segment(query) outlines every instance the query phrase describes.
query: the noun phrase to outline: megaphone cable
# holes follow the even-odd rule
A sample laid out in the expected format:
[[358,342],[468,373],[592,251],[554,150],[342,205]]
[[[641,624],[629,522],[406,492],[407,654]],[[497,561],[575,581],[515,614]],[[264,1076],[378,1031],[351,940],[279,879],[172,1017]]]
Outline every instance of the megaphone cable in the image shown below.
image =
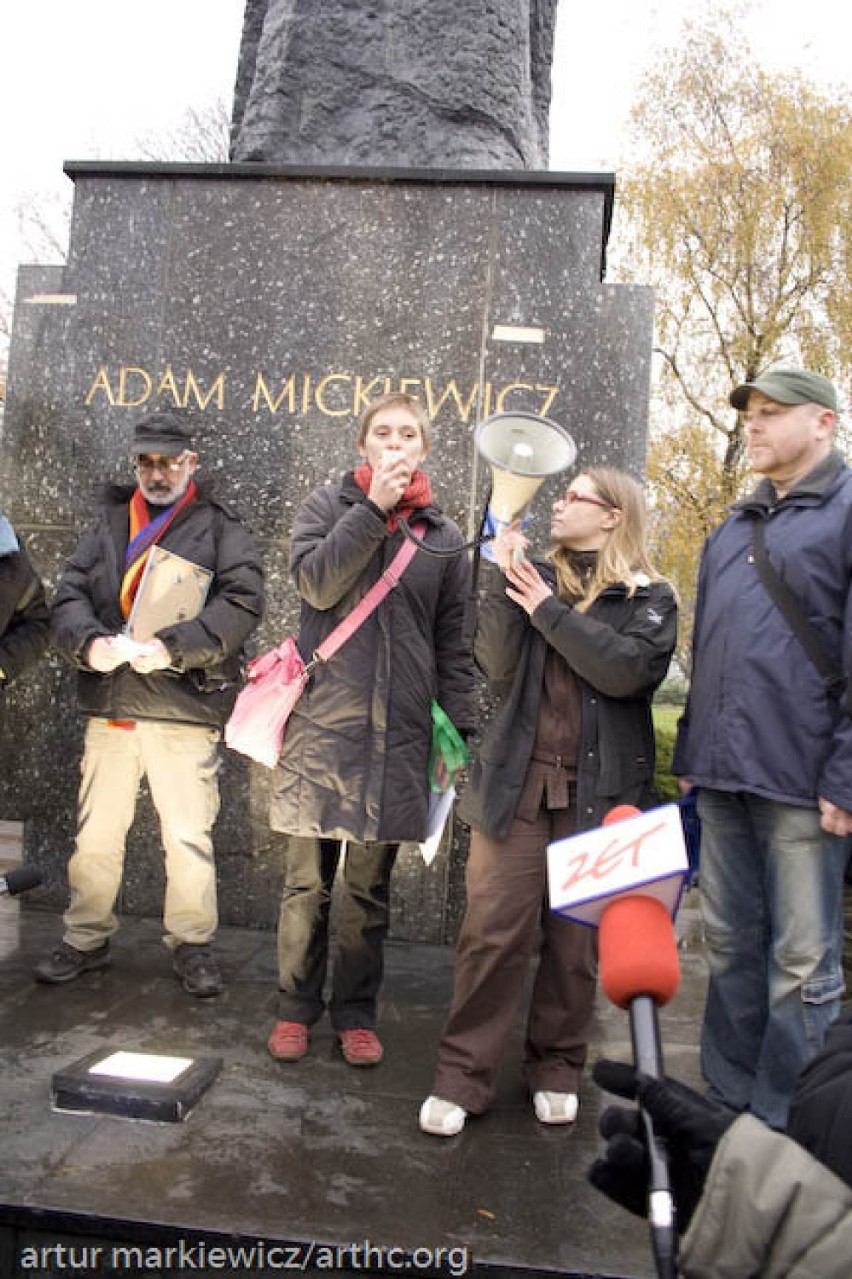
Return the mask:
[[399,517],[398,524],[404,536],[427,554],[439,558],[451,558],[466,550],[478,547],[485,542],[493,540],[494,535],[487,535],[483,537],[478,537],[452,548],[440,549],[428,546],[425,541],[418,537],[412,532],[408,523],[404,517]]

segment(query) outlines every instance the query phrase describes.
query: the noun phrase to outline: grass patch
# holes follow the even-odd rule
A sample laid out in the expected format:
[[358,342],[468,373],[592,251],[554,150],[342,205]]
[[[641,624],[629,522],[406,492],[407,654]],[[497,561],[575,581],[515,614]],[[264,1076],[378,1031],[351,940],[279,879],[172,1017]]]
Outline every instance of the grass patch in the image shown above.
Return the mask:
[[676,801],[680,795],[677,779],[670,773],[678,721],[683,712],[683,706],[665,702],[653,703],[652,712],[656,738],[656,763],[654,783],[662,803]]

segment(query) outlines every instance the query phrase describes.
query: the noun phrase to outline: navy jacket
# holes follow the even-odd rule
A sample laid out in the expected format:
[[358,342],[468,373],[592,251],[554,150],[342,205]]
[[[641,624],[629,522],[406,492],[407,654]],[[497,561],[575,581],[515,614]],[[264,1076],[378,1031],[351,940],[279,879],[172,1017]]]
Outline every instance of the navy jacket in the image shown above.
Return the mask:
[[816,807],[819,796],[852,812],[852,719],[831,695],[757,575],[752,554],[753,520],[766,520],[766,546],[771,563],[797,597],[838,669],[848,674],[852,660],[852,470],[834,453],[779,502],[772,484],[764,479],[751,496],[735,504],[731,516],[707,538],[699,574],[690,694],[678,737],[672,769],[700,786],[730,792],[745,792],[806,807]]

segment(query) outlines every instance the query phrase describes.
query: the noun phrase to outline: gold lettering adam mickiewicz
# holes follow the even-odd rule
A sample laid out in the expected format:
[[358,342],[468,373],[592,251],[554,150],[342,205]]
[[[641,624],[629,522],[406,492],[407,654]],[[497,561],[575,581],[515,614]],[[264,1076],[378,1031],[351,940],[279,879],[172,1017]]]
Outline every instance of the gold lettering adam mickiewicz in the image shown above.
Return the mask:
[[[516,408],[548,415],[559,389],[553,385],[515,381],[496,386],[489,381],[461,385],[455,377],[442,381],[430,378],[378,376],[369,377],[345,371],[316,374],[302,372],[276,378],[257,370],[247,404],[239,406],[267,416],[298,416],[315,410],[327,417],[357,417],[372,398],[390,391],[406,392],[421,397],[431,418],[446,410],[453,411],[463,422]],[[103,398],[110,406],[137,408],[154,399],[161,403],[170,399],[176,408],[226,409],[226,375],[223,370],[205,378],[189,369],[177,373],[170,365],[157,372],[135,365],[122,365],[113,371],[103,364],[97,371],[85,396],[86,407]]]
[[176,407],[186,408],[192,405],[204,410],[212,403],[214,407],[221,410],[225,407],[225,372],[218,373],[207,388],[203,388],[199,380],[191,369],[186,370],[181,379],[168,365],[162,373],[154,374],[140,366],[121,365],[112,376],[106,366],[102,365],[98,370],[85,397],[86,406],[92,405],[98,395],[103,395],[111,406],[138,408],[150,400],[171,398]]

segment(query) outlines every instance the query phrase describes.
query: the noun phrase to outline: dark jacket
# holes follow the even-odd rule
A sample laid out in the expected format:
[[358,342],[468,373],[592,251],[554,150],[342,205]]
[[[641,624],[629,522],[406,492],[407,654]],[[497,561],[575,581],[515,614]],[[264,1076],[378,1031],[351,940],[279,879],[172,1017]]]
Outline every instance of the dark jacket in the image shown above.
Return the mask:
[[[578,756],[578,830],[598,825],[610,807],[624,802],[646,807],[653,803],[654,737],[650,709],[653,692],[666,675],[676,639],[677,607],[670,586],[661,582],[639,585],[631,598],[624,587],[609,588],[583,613],[553,594],[530,616],[505,595],[505,578],[495,566],[483,565],[487,589],[481,604],[475,643],[475,658],[500,702],[470,772],[470,779],[459,804],[460,818],[494,838],[503,839],[508,833],[523,788],[537,726],[547,645],[562,655],[579,679],[582,693],[581,739]],[[556,580],[551,565],[538,562],[538,570],[552,586]]]
[[804,1068],[798,1077],[788,1117],[787,1133],[852,1187],[852,1008],[847,1007],[827,1031],[823,1048]]
[[[436,699],[464,735],[473,729],[473,661],[463,639],[463,622],[469,595],[470,566],[466,552],[443,559],[418,550],[395,589],[328,664],[317,669],[287,725],[282,753],[273,781],[271,820],[273,828],[291,833],[368,841],[420,840],[425,836],[428,804],[428,766],[431,737],[430,701]],[[380,512],[368,501],[350,473],[341,485],[319,488],[298,508],[291,540],[291,569],[302,603],[298,645],[306,660],[376,581],[402,545],[402,533],[389,535]],[[425,541],[437,549],[462,546],[460,530],[432,505],[415,516],[426,522]]]
[[788,1137],[773,1131],[752,1116],[740,1116],[724,1134],[715,1152],[703,1193],[680,1247],[679,1273],[689,1279],[848,1279],[852,1269],[852,1189]]
[[43,585],[31,564],[25,548],[21,545],[9,521],[0,514],[0,664],[4,677],[0,683],[9,684],[28,666],[35,662],[46,649],[49,633],[49,613]]
[[731,792],[748,792],[773,800],[814,808],[820,796],[852,812],[852,719],[827,692],[822,680],[758,577],[752,558],[753,521],[765,520],[766,547],[772,565],[793,591],[838,669],[848,673],[852,665],[852,472],[836,452],[779,502],[770,481],[763,480],[751,496],[735,504],[732,515],[709,536],[701,561],[693,645],[693,666],[690,693],[675,752],[673,769],[700,786]]
[[171,655],[172,667],[149,675],[138,674],[126,665],[109,674],[96,673],[86,665],[87,650],[95,638],[119,633],[125,625],[118,602],[129,530],[129,503],[133,488],[108,489],[97,521],[85,531],[62,576],[51,612],[54,644],[78,669],[78,698],[81,711],[89,716],[167,720],[222,727],[233,705],[240,676],[243,644],[261,620],[263,601],[262,565],[251,535],[235,515],[203,492],[177,515],[158,545],[215,572],[204,608],[196,618],[163,629],[157,634]]

